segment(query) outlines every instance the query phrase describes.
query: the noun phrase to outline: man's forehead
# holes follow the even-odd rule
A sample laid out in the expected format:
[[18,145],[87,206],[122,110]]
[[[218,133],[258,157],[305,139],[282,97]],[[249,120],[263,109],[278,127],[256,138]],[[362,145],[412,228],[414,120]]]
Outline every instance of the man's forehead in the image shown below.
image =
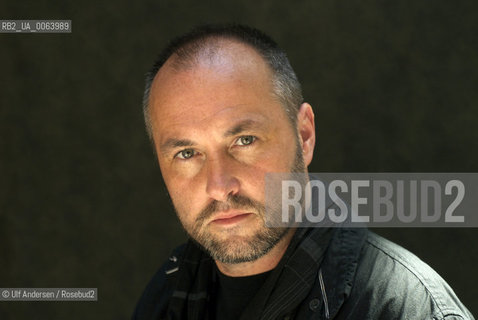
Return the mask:
[[270,80],[262,74],[250,74],[242,72],[219,69],[208,69],[198,68],[194,70],[177,73],[169,77],[158,77],[153,84],[150,99],[151,112],[153,117],[166,117],[171,120],[171,115],[180,118],[191,116],[198,120],[226,110],[240,108],[249,105],[255,105],[255,108],[260,108],[259,100],[262,103],[272,102],[273,95]]
[[270,126],[271,118],[270,108],[265,108],[255,105],[237,105],[228,107],[215,109],[213,112],[207,113],[193,107],[181,116],[177,113],[165,116],[162,114],[156,123],[155,138],[159,141],[163,141],[171,137],[182,137],[187,136],[192,140],[197,137],[215,136],[225,138],[250,130],[264,130]]
[[[236,94],[247,95],[259,95],[265,99],[273,93],[271,78],[271,72],[266,64],[255,50],[241,43],[229,42],[221,52],[215,52],[219,57],[206,59],[186,68],[176,69],[173,56],[159,71],[152,84],[149,102],[153,113],[158,113],[158,108],[178,112],[188,110],[174,110],[175,107],[180,105],[184,108],[184,101],[189,99],[190,107],[200,105],[203,101],[211,102],[211,98],[218,101],[228,95],[232,97]],[[239,101],[230,101],[235,103]]]

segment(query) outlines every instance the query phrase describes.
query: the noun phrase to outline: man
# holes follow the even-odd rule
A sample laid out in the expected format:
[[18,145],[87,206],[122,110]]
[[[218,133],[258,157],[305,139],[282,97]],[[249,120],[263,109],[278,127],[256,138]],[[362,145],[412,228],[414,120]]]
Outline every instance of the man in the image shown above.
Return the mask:
[[147,77],[144,101],[144,111],[147,128],[154,145],[163,177],[179,219],[190,237],[188,243],[178,248],[152,279],[138,304],[134,315],[134,319],[474,319],[442,278],[411,253],[364,229],[328,228],[267,228],[264,223],[265,211],[265,175],[269,172],[292,172],[305,173],[312,159],[315,142],[314,114],[310,105],[303,102],[300,85],[284,53],[271,39],[257,30],[242,26],[202,26],[172,42],[162,53]]

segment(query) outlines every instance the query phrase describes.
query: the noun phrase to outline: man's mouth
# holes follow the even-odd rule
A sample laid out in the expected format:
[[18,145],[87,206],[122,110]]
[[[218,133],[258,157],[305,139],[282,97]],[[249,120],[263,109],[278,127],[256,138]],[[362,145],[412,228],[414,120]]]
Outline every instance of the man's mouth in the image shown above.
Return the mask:
[[230,213],[224,213],[220,214],[214,218],[210,223],[225,226],[235,224],[240,222],[246,219],[252,215],[254,214],[250,212],[232,212]]

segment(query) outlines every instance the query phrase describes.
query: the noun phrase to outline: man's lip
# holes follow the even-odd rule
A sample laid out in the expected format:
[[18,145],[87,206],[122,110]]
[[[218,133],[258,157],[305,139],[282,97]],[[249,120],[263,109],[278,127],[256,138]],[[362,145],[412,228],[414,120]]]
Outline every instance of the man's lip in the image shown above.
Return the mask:
[[245,216],[244,217],[253,213],[249,212],[230,212],[232,213],[228,213],[220,214],[214,218],[211,222],[226,222],[229,220],[233,220],[233,218],[239,218],[243,216]]

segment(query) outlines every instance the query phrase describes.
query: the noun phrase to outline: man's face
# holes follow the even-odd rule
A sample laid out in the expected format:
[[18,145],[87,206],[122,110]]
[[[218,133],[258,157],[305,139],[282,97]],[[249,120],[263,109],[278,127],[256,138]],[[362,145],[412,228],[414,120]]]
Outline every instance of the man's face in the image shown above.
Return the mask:
[[189,69],[177,71],[168,63],[159,71],[152,85],[150,101],[153,136],[163,177],[180,220],[189,235],[205,248],[214,259],[226,263],[253,261],[268,252],[286,233],[286,229],[273,229],[264,227],[265,174],[269,172],[305,171],[300,144],[295,130],[290,123],[280,103],[273,97],[269,72],[264,62],[251,48],[232,43],[221,56],[205,61]]

